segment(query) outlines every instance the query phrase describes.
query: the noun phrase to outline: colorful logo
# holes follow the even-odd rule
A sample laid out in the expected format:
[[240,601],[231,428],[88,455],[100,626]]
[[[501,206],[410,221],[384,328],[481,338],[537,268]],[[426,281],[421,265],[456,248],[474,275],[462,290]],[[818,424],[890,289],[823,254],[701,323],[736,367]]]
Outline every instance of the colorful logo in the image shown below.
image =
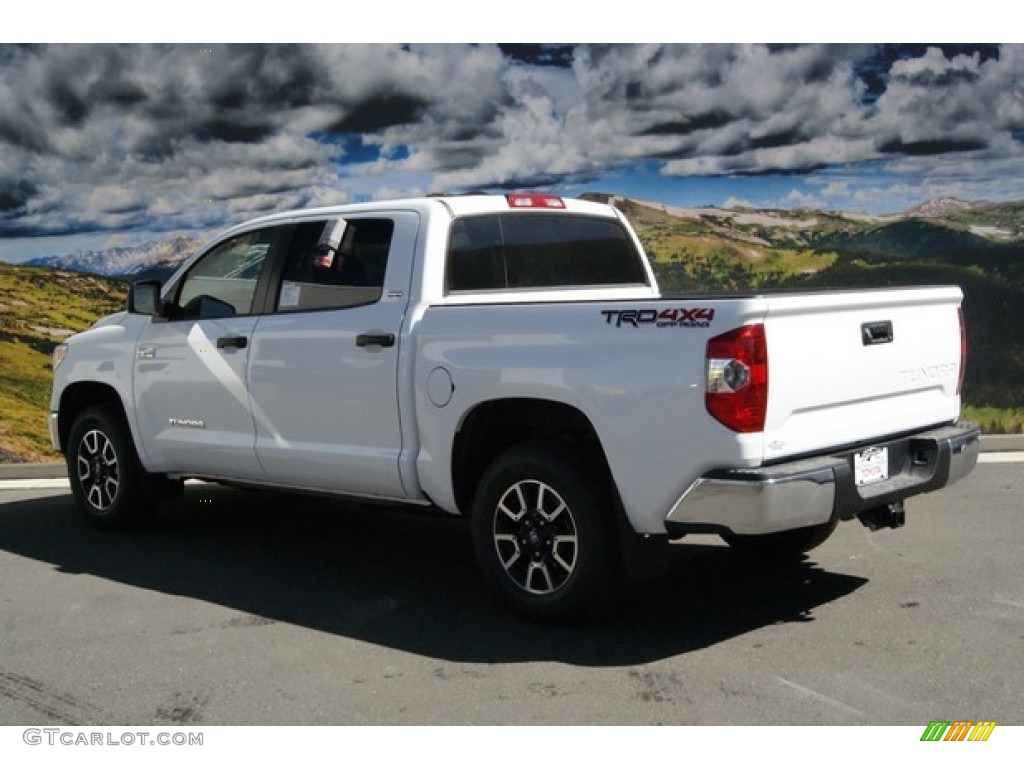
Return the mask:
[[987,741],[997,724],[995,721],[931,721],[921,737],[920,741]]

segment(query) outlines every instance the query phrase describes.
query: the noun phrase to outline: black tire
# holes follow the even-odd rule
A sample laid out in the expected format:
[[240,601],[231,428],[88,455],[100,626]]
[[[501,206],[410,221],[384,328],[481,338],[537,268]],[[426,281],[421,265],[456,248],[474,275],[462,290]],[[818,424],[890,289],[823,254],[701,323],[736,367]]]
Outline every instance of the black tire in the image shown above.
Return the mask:
[[79,510],[89,523],[102,529],[122,529],[131,527],[150,515],[158,502],[157,489],[160,477],[146,472],[140,463],[131,437],[122,415],[111,406],[94,406],[84,410],[76,417],[69,434],[66,458],[72,492]]
[[591,615],[605,597],[611,599],[618,562],[611,506],[603,479],[568,448],[527,444],[510,449],[487,468],[476,491],[472,507],[472,531],[475,555],[486,581],[515,612],[531,620],[560,624],[575,622]]
[[801,559],[802,555],[814,549],[828,539],[837,527],[838,520],[832,520],[823,524],[763,535],[748,535],[726,534],[721,536],[729,545],[742,554],[764,560],[784,561],[788,560],[795,561]]

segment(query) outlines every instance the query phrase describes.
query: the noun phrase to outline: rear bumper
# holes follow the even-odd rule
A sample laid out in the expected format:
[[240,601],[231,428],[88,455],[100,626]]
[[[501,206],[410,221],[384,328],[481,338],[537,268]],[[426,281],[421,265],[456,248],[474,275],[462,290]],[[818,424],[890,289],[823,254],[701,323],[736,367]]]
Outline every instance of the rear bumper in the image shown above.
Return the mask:
[[745,534],[764,534],[825,523],[833,519],[851,519],[860,513],[945,487],[967,475],[975,467],[980,446],[978,426],[968,423],[960,423],[877,443],[889,451],[889,480],[857,487],[853,472],[854,455],[868,446],[754,469],[725,470],[708,473],[694,482],[673,506],[666,519],[668,533],[707,532]]

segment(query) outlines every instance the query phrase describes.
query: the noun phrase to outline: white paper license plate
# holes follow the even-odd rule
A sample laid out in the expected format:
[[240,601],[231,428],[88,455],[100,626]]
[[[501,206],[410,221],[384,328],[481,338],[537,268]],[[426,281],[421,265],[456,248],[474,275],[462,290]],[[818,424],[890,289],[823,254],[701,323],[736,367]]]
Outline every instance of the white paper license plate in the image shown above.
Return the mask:
[[854,471],[855,481],[857,486],[865,485],[883,481],[888,479],[888,451],[886,447],[874,447],[854,455]]

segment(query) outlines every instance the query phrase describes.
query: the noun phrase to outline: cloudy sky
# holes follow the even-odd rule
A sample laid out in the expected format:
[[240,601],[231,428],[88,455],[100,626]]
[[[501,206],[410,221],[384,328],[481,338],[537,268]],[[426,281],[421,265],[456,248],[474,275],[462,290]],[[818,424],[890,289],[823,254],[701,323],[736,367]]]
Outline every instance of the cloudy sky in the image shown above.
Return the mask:
[[764,207],[816,207],[875,213],[894,212],[938,195],[991,200],[1024,199],[1024,45],[555,45],[547,46],[449,45],[2,45],[0,49],[0,259],[10,260],[165,238],[180,232],[207,233],[252,216],[287,208],[465,190],[549,189],[571,196],[587,191],[612,192],[679,205],[752,205]]

